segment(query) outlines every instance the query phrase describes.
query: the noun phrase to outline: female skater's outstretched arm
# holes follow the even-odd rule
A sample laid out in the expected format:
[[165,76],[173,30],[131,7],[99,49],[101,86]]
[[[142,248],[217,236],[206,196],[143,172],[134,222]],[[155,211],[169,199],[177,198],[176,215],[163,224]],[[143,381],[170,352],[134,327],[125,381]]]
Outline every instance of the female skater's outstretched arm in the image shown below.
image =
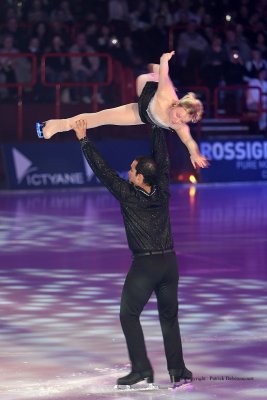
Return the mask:
[[[174,50],[173,52],[162,54],[158,71],[158,88],[154,97],[154,109],[163,105],[166,104],[166,114],[169,114],[169,120],[170,126],[178,135],[181,140],[186,146],[190,154],[191,161],[194,167],[207,167],[209,164],[207,159],[200,154],[198,146],[194,139],[192,138],[188,124],[190,122],[197,122],[202,117],[203,109],[201,102],[197,99],[193,93],[190,93],[179,100],[177,93],[169,76],[169,61],[174,54]],[[170,106],[170,100],[172,100],[172,104]]]

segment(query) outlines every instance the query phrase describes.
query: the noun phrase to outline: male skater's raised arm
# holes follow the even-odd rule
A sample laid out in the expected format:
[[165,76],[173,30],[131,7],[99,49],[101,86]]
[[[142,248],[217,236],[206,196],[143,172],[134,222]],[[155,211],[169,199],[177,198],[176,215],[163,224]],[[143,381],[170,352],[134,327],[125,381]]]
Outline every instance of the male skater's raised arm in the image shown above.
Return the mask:
[[129,194],[130,188],[130,184],[125,180],[120,177],[115,170],[111,168],[98,151],[95,147],[93,143],[86,135],[86,122],[82,120],[78,120],[73,128],[75,130],[77,138],[80,140],[83,152],[86,159],[91,168],[97,177],[102,183],[119,201],[123,201]]

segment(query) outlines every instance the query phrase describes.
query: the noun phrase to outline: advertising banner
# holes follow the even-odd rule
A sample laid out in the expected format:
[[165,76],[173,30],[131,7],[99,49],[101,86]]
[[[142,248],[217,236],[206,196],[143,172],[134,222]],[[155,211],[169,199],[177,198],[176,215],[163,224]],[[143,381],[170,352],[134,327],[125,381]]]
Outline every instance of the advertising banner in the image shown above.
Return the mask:
[[[77,187],[96,186],[100,184],[82,154],[80,143],[78,142],[63,143],[45,142],[25,144],[2,145],[8,189],[43,189]],[[97,143],[96,146],[110,166],[118,172],[123,177],[127,179],[127,173],[134,158],[139,155],[148,155],[150,151],[149,142],[144,140],[104,140]]]
[[247,181],[263,181],[267,180],[267,140],[261,139],[242,138],[242,139],[235,138],[227,139],[218,139],[214,138],[209,140],[202,140],[200,144],[200,152],[210,160],[210,167],[206,169],[201,169],[200,174],[201,182],[224,182]]

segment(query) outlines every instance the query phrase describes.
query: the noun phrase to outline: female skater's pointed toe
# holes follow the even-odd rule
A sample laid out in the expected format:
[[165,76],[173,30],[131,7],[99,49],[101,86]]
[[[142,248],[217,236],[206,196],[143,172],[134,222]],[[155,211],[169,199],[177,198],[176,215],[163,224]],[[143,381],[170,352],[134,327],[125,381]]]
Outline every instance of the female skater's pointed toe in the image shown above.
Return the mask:
[[46,122],[37,122],[36,125],[36,131],[39,139],[40,138],[44,138],[43,130],[44,126],[45,128]]

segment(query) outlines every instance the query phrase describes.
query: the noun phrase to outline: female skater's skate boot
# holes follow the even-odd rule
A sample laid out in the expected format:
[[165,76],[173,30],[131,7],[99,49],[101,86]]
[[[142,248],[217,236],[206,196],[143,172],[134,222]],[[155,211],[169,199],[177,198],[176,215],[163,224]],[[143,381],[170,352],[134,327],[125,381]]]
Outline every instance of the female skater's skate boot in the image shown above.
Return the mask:
[[170,369],[169,371],[170,379],[174,386],[182,380],[184,380],[184,383],[191,382],[193,378],[192,372],[185,367],[184,368],[178,369]]
[[117,382],[117,388],[119,388],[122,386],[130,386],[142,381],[142,380],[146,380],[147,383],[153,383],[154,381],[154,377],[153,370],[149,370],[145,371],[137,372],[132,372],[125,376],[118,379]]
[[50,120],[43,122],[37,122],[36,125],[36,131],[39,138],[49,139],[54,135],[59,132],[62,132],[71,130],[71,127],[69,126],[68,119],[53,119],[55,120]]
[[43,129],[44,128],[46,123],[44,122],[37,122],[36,125],[36,131],[39,138],[44,138]]

